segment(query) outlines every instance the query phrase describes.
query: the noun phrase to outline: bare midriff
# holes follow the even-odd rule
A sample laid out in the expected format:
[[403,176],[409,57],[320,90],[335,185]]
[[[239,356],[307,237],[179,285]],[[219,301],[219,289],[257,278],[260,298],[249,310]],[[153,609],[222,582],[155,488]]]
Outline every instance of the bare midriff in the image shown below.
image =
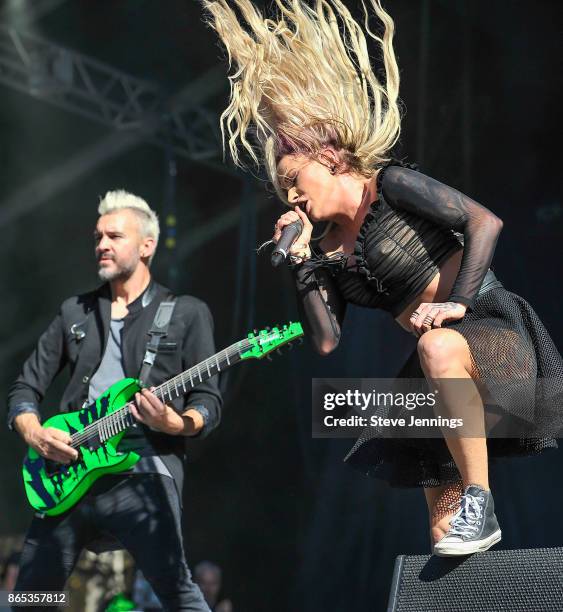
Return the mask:
[[463,248],[451,255],[440,267],[439,271],[425,288],[395,319],[406,331],[412,332],[409,320],[413,312],[419,307],[421,303],[437,303],[447,301],[459,271],[460,266],[463,253]]

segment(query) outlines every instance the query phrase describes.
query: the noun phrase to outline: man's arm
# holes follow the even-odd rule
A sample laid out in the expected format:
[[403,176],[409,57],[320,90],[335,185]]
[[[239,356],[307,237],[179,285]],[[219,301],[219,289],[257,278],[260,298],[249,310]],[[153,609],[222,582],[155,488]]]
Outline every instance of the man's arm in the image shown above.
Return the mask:
[[18,427],[35,426],[32,424],[39,424],[41,418],[39,410],[39,405],[52,381],[64,366],[66,362],[64,356],[62,317],[60,312],[39,339],[35,349],[25,362],[20,374],[9,390],[8,395],[8,425],[10,429],[14,429],[17,417],[25,413],[34,414],[36,418],[18,419]]
[[[213,376],[202,383],[188,393],[185,399],[185,410],[182,414],[182,419],[184,423],[184,435],[205,437],[219,424],[221,417],[222,399],[219,389],[219,376]],[[187,327],[182,349],[183,359],[183,368],[187,369],[214,355],[216,351],[213,334],[214,325],[212,316],[206,304],[202,300],[192,299],[188,305],[189,309],[189,323]]]
[[75,450],[69,447],[70,437],[67,433],[53,428],[42,428],[39,405],[52,381],[66,363],[64,351],[62,317],[59,313],[40,338],[33,352],[23,365],[21,373],[11,387],[8,394],[8,427],[17,431],[28,445],[33,447],[41,456],[63,463],[68,463],[78,455]]

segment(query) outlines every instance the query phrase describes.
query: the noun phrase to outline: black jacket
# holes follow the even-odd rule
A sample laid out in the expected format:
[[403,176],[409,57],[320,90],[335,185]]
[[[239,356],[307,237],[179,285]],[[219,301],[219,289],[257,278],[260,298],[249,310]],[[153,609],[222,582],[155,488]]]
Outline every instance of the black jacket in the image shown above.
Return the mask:
[[[8,424],[12,428],[13,418],[23,412],[35,412],[40,417],[39,405],[53,379],[68,365],[70,369],[70,380],[60,401],[60,411],[79,410],[87,399],[90,379],[97,369],[103,356],[108,338],[111,315],[111,295],[109,285],[105,284],[93,292],[71,297],[63,302],[58,314],[40,338],[34,351],[24,364],[21,373],[10,389],[8,400]],[[150,386],[159,384],[196,364],[215,353],[212,317],[205,303],[191,296],[178,296],[167,336],[161,341],[156,359],[146,384]],[[122,345],[124,368],[127,377],[138,377],[149,337],[148,334],[160,302],[173,297],[169,290],[153,281],[143,294],[128,306],[129,313],[124,321]],[[217,377],[212,377],[184,396],[174,400],[173,406],[180,414],[189,406],[194,406],[203,416],[205,425],[198,437],[205,437],[220,421],[222,403]],[[184,440],[182,436],[173,436],[153,431],[143,426],[146,436],[167,465],[181,490],[183,479]]]

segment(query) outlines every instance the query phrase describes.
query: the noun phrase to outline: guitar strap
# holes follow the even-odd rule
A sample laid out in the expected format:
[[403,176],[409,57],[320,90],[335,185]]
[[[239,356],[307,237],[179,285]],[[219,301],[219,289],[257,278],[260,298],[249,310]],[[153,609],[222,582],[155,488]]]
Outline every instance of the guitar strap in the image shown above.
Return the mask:
[[161,339],[167,335],[170,322],[172,317],[176,302],[173,300],[161,302],[157,311],[151,327],[148,333],[150,337],[148,341],[139,376],[140,386],[145,386],[158,351],[158,347]]

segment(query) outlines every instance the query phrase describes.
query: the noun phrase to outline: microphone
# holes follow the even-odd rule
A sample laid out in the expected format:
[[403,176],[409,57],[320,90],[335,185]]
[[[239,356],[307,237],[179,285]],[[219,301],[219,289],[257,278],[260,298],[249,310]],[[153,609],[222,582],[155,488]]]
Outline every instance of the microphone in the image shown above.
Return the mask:
[[303,223],[301,219],[299,219],[284,227],[282,231],[281,236],[272,253],[271,258],[271,263],[274,268],[279,266],[286,258],[289,250],[303,230]]

